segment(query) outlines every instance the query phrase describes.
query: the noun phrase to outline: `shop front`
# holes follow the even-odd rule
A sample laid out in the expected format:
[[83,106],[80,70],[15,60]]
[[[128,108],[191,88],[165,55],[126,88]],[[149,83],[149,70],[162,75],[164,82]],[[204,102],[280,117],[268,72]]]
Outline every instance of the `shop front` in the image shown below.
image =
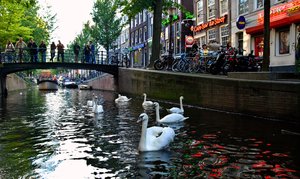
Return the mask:
[[143,67],[145,63],[145,60],[147,52],[145,47],[146,47],[145,43],[140,43],[142,44],[139,44],[131,48],[130,47],[131,56],[133,67]]
[[[294,0],[289,2],[272,6],[270,10],[270,71],[283,72],[296,72],[297,60],[296,56],[297,50],[297,38],[299,35],[300,31],[298,32],[297,28],[300,24],[300,0]],[[246,28],[246,33],[251,35],[251,46],[256,56],[263,56],[264,38],[263,34],[264,32],[264,13],[265,12],[261,11],[257,14],[256,25]]]

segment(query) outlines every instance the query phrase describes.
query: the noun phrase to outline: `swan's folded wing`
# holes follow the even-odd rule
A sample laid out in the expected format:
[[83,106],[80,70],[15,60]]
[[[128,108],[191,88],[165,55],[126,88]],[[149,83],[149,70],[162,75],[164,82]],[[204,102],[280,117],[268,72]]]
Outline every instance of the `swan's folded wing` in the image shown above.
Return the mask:
[[163,147],[167,147],[170,143],[171,142],[174,140],[175,134],[174,130],[172,128],[168,127],[164,127],[162,132],[160,136],[158,136],[156,141],[157,145],[161,145]]
[[160,136],[163,131],[163,127],[154,126],[152,127],[151,127],[147,129],[147,136],[153,136],[157,137]]

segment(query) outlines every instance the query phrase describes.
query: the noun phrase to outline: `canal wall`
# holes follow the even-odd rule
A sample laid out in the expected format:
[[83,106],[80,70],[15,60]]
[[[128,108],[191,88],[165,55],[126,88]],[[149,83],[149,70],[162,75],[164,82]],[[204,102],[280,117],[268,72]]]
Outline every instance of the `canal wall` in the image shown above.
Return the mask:
[[26,89],[27,87],[27,85],[25,81],[21,78],[15,74],[8,74],[6,78],[6,83],[7,91],[13,91],[17,90]]
[[87,81],[88,82],[84,83],[92,87],[92,89],[101,90],[115,91],[117,90],[116,83],[114,76],[109,74],[104,74],[100,76]]
[[300,81],[294,80],[289,81],[285,80],[265,80],[232,78],[225,76],[217,76],[206,74],[191,74],[152,70],[119,68],[119,75],[118,88],[120,93],[141,95],[145,93],[151,98],[173,101],[178,103],[180,95],[184,95],[184,104],[194,105],[207,108],[231,112],[253,115],[267,118],[283,120],[294,122],[300,122]]

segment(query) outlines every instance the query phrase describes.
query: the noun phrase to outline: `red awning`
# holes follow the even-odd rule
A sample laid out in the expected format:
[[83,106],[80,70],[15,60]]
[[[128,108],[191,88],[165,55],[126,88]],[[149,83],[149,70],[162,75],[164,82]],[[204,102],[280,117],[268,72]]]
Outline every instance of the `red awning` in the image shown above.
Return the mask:
[[[289,25],[293,23],[299,23],[300,21],[300,14],[298,14],[293,16],[287,17],[286,18],[271,22],[270,24],[270,28],[274,28],[283,27]],[[263,32],[264,26],[263,24],[260,25],[252,27],[246,28],[246,33],[251,34],[260,33],[258,32]]]

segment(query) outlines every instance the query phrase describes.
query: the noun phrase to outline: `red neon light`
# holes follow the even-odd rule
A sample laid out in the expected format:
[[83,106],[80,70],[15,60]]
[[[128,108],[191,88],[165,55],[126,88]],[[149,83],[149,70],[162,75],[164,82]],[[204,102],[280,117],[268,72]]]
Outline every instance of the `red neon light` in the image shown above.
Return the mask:
[[[300,12],[300,0],[295,0],[281,5],[275,6],[270,9],[270,22],[271,22],[285,18],[290,16],[296,13]],[[258,24],[263,24],[264,20],[264,12],[262,11],[258,13],[258,18],[257,20]]]
[[191,29],[191,31],[196,32],[202,31],[203,30],[207,28],[215,26],[225,22],[225,21],[227,17],[227,15],[225,15],[219,18],[215,19],[214,19],[210,21],[196,26],[192,26]]

